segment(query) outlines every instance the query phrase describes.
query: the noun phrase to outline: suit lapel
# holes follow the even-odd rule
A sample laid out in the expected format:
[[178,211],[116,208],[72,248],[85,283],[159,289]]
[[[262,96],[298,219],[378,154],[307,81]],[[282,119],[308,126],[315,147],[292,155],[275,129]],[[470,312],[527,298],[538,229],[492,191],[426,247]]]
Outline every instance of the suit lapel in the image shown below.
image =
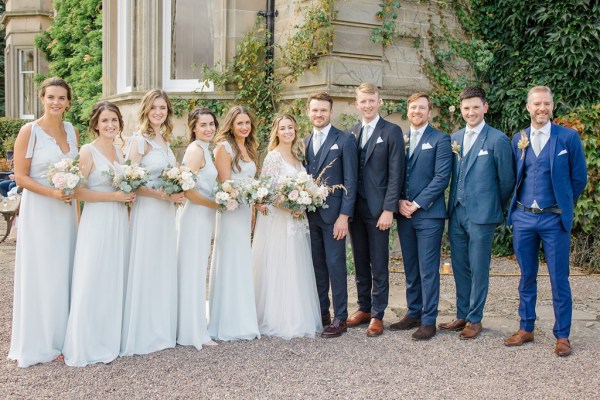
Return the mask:
[[480,152],[487,137],[488,131],[488,126],[486,123],[483,128],[477,137],[477,139],[469,151],[470,155],[466,168],[465,175],[468,174],[469,170],[472,166],[478,157],[479,152]]
[[549,140],[547,144],[549,147],[550,168],[551,176],[551,180],[553,177],[553,166],[557,141],[557,135],[556,130],[553,124],[551,124],[550,136]]
[[[526,128],[524,131],[528,140],[529,144],[528,145],[525,149],[521,150],[521,156],[518,157],[517,164],[517,182],[516,187],[517,189],[520,185],[523,175],[523,169],[527,152],[527,150],[531,147],[530,134],[530,128]],[[519,134],[519,141],[521,138],[521,134],[519,131],[518,136]]]
[[366,163],[373,152],[378,139],[380,138],[383,132],[383,127],[385,123],[382,117],[381,119],[381,116],[372,134],[371,135],[369,142],[367,144],[367,151],[365,159],[365,165]]
[[431,135],[431,132],[432,128],[428,125],[417,144],[413,153],[410,158],[410,166],[412,167],[416,161],[422,149],[423,144],[427,143]]
[[335,128],[331,127],[328,133],[325,141],[322,145],[320,149],[320,155],[317,167],[317,170],[320,170],[332,146],[336,141],[338,137],[339,133]]

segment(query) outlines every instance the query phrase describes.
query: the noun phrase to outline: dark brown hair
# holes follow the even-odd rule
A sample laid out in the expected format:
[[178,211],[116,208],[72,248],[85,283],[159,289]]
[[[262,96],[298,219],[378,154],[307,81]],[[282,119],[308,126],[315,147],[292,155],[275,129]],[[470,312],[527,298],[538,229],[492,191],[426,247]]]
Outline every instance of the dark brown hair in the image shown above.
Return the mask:
[[245,139],[244,145],[251,160],[258,166],[258,144],[256,140],[256,128],[255,119],[246,107],[238,106],[234,106],[227,113],[221,126],[218,130],[215,139],[216,143],[227,141],[231,146],[234,152],[234,156],[232,159],[232,168],[239,172],[241,170],[239,162],[241,158],[241,151],[235,139],[233,131],[233,124],[237,116],[243,114],[248,115],[251,125],[251,132]]
[[326,92],[319,92],[309,95],[309,96],[307,100],[307,108],[311,107],[310,106],[310,102],[313,100],[326,101],[330,103],[330,108],[332,108],[333,104],[333,98]]
[[41,87],[39,93],[40,98],[44,97],[47,88],[52,86],[56,86],[64,88],[67,92],[67,98],[70,103],[72,99],[72,90],[70,86],[64,79],[56,77],[51,77],[46,79],[42,82]]
[[195,142],[197,138],[194,130],[197,122],[201,115],[208,115],[212,116],[213,120],[214,120],[215,128],[218,129],[219,125],[217,118],[213,111],[208,108],[204,107],[197,107],[188,114],[188,126],[190,133],[189,143]]
[[473,86],[469,86],[464,88],[461,92],[459,96],[459,98],[461,102],[466,99],[473,98],[480,98],[484,104],[485,102],[486,104],[486,94],[484,90],[482,88]]
[[119,108],[113,103],[106,101],[100,101],[94,105],[90,117],[88,130],[96,137],[100,136],[99,135],[99,131],[97,127],[99,120],[100,114],[105,110],[113,112],[116,114],[119,122],[119,133],[118,135],[120,140],[123,141],[121,134],[123,130],[124,126],[122,115]]

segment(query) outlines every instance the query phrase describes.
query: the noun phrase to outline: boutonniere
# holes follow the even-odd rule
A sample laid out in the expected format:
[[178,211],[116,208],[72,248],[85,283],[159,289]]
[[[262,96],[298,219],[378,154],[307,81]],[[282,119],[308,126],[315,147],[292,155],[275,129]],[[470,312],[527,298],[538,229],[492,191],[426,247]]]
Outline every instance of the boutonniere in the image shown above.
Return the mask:
[[517,147],[522,151],[521,158],[522,159],[524,159],[525,154],[525,150],[529,145],[530,143],[526,134],[522,129],[521,133],[521,137],[517,144]]
[[452,150],[453,154],[454,152],[457,156],[459,162],[461,159],[461,146],[457,141],[453,141],[451,145]]
[[405,134],[403,136],[404,138],[405,152],[407,152],[409,148],[409,136]]

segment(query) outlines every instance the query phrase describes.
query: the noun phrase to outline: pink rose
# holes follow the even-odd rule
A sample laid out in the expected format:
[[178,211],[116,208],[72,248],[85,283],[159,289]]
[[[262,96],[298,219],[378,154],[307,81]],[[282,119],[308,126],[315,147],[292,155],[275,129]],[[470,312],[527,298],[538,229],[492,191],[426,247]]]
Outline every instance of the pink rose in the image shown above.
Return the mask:
[[57,188],[61,189],[65,187],[67,182],[65,175],[62,173],[56,173],[52,178],[52,183],[55,188]]
[[298,199],[299,195],[299,194],[298,190],[293,190],[288,194],[288,198],[292,201],[296,201]]
[[238,201],[234,200],[235,199],[231,199],[226,202],[226,208],[228,211],[232,211],[238,208],[239,204]]

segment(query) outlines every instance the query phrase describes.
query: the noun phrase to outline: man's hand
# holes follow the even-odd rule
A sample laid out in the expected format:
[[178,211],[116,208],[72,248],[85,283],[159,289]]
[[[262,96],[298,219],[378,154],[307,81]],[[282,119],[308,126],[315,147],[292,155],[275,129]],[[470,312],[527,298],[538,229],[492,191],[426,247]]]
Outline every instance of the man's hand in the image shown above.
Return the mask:
[[336,221],[334,225],[333,233],[334,239],[339,240],[341,240],[345,238],[348,232],[348,216],[346,215],[340,214]]
[[376,227],[381,230],[383,231],[388,229],[392,226],[393,220],[393,212],[384,210],[380,216],[377,223]]
[[406,200],[400,200],[399,203],[400,208],[400,212],[403,216],[407,218],[411,218],[413,213],[419,208],[413,202]]

